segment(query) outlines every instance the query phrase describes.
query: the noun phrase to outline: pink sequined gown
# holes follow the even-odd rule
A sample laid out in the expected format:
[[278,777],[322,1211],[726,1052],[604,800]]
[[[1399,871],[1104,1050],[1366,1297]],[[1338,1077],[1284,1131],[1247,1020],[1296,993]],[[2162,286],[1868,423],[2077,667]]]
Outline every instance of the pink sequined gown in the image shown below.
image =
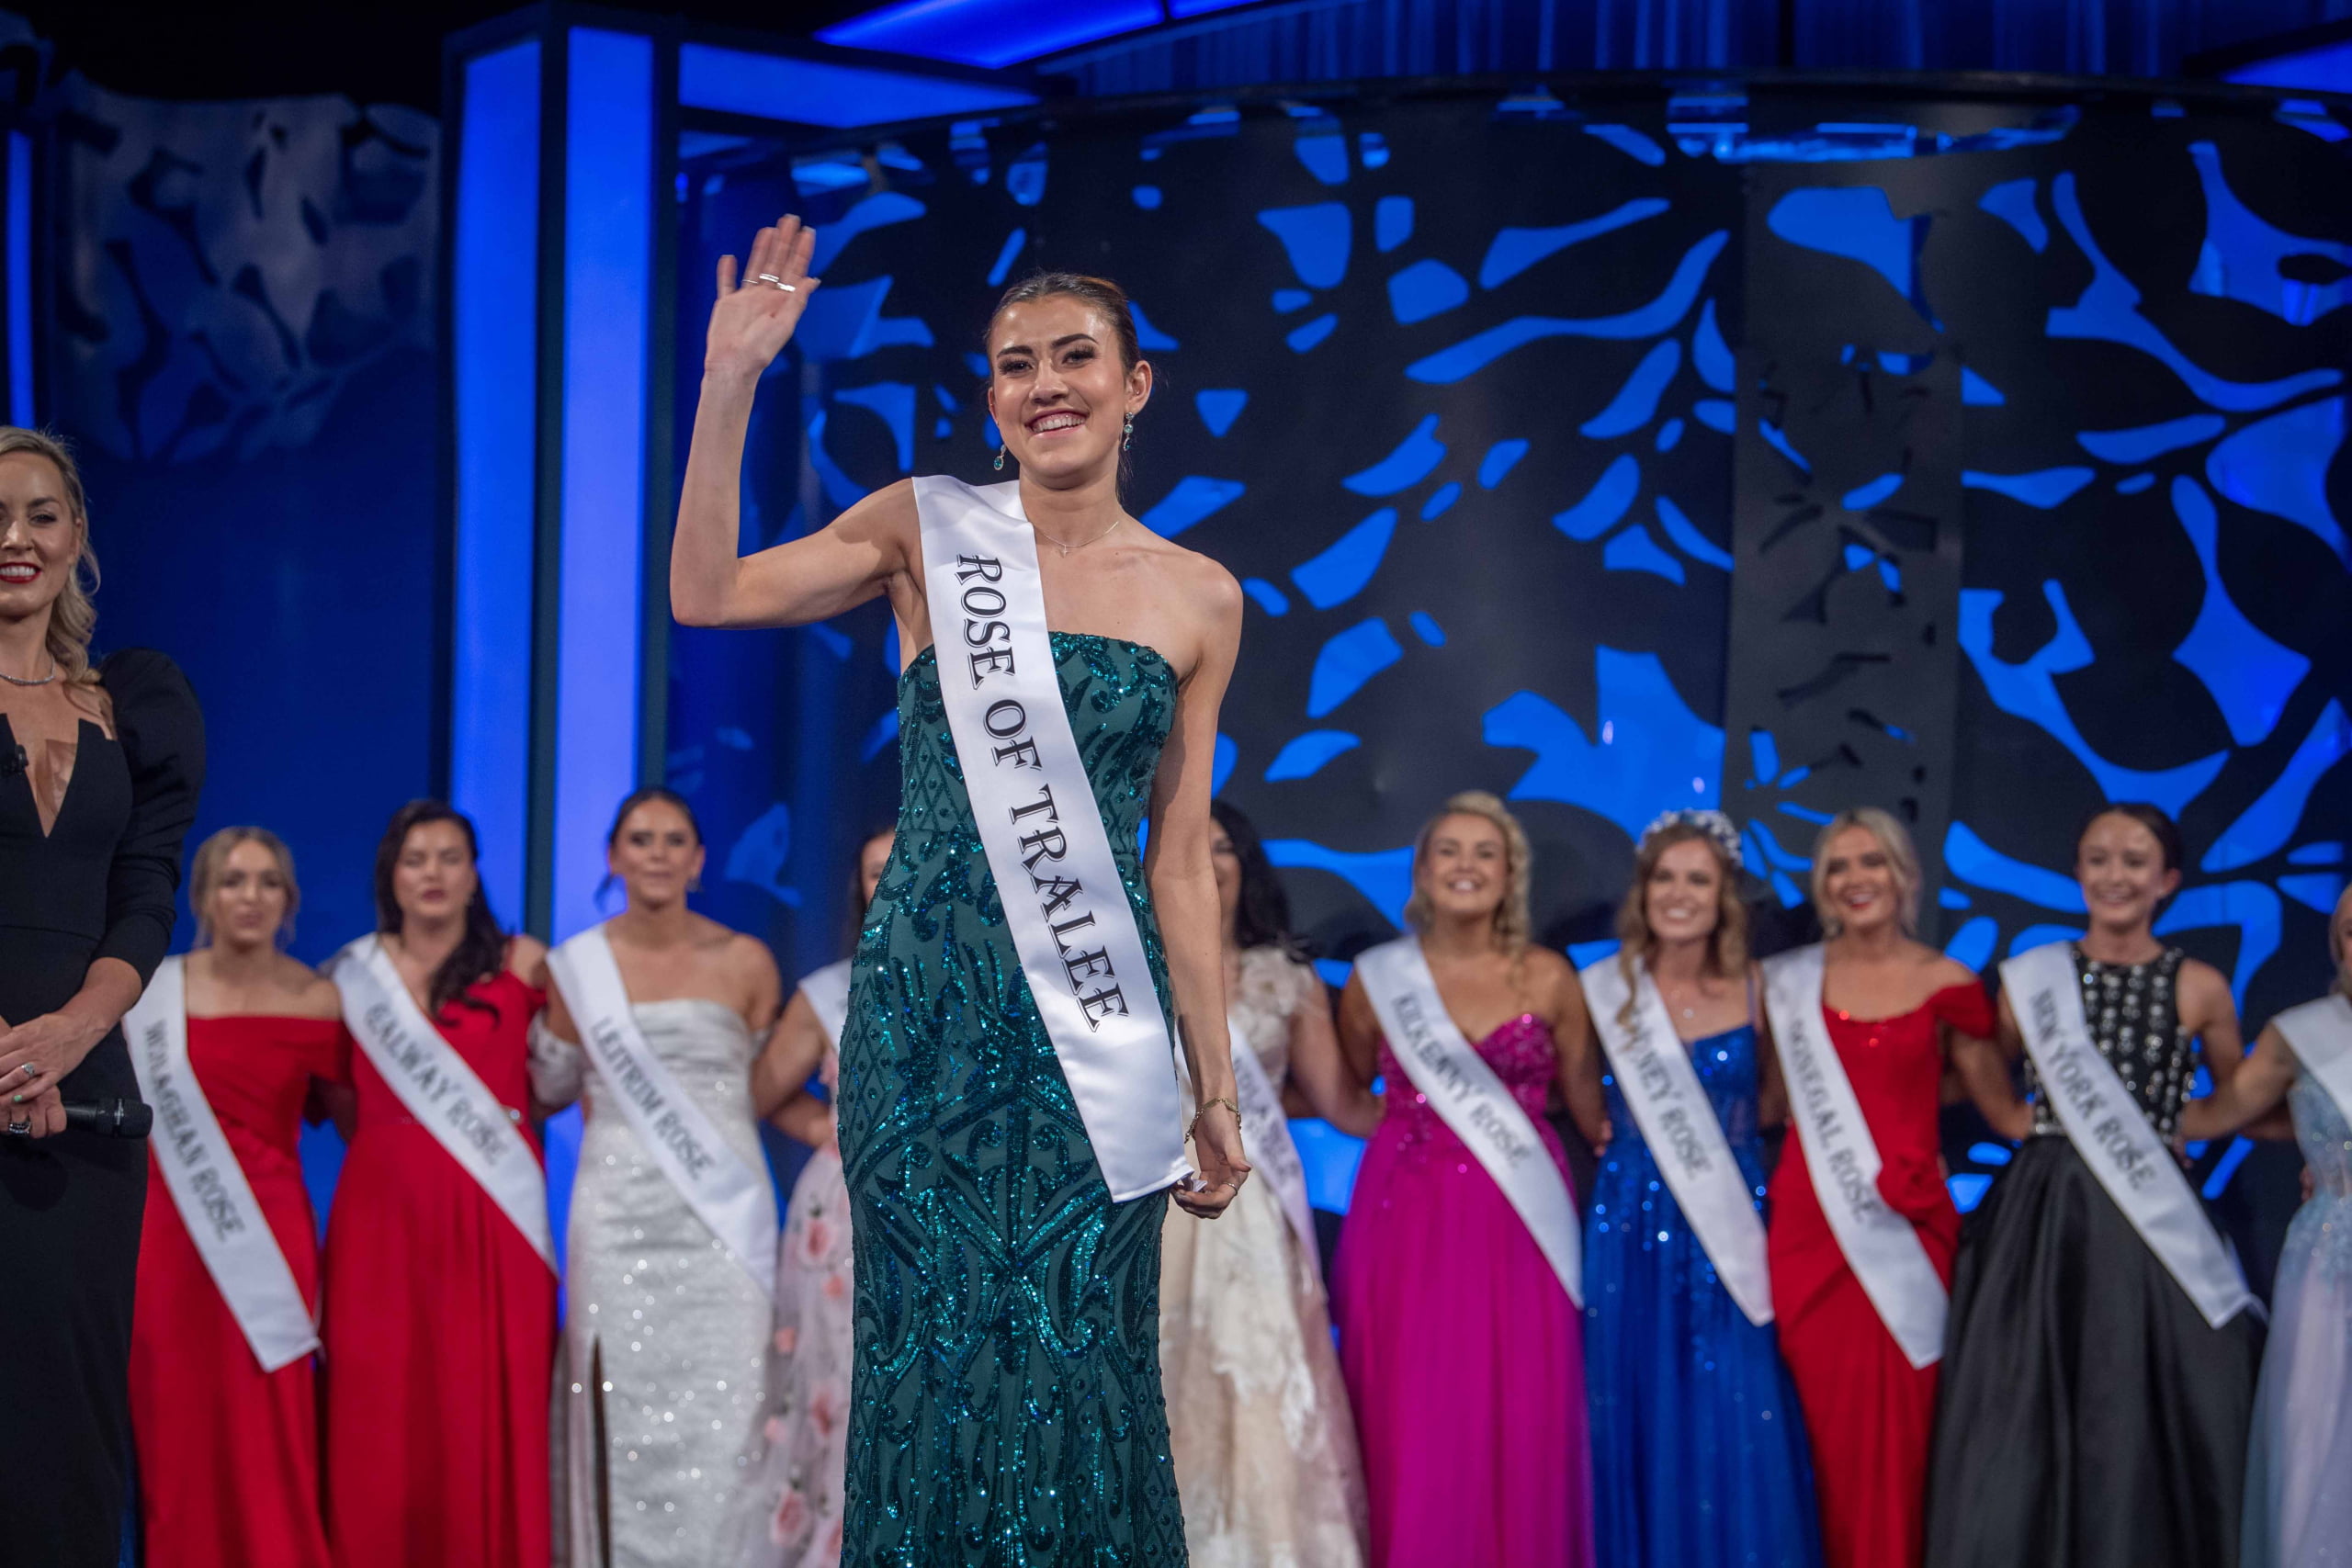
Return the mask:
[[[1415,1091],[1384,1043],[1388,1110],[1361,1164],[1337,1258],[1334,1292],[1343,1369],[1356,1412],[1371,1506],[1371,1568],[1589,1568],[1593,1562],[1589,1449],[1579,1315],[1517,1213],[1475,1156]],[[1476,1046],[1533,1120],[1566,1179],[1565,1154],[1543,1114],[1555,1064],[1554,1042],[1543,1020],[1525,1014],[1498,1027]]]

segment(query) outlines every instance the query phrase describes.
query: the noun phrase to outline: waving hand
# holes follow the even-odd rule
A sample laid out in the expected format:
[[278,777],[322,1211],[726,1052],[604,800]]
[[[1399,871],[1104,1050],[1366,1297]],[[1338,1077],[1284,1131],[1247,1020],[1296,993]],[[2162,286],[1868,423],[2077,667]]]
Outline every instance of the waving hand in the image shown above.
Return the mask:
[[708,329],[705,370],[763,370],[789,341],[809,299],[822,280],[808,276],[816,236],[796,216],[786,216],[775,226],[759,230],[739,283],[735,256],[723,255],[718,265],[718,294]]

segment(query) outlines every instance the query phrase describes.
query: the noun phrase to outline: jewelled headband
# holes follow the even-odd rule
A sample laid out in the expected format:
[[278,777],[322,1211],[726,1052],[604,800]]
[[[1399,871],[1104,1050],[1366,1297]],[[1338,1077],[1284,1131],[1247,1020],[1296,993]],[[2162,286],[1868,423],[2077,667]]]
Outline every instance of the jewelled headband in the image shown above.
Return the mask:
[[1641,842],[1645,844],[1652,836],[1668,828],[1689,827],[1700,829],[1715,844],[1734,870],[1744,870],[1744,861],[1739,832],[1728,816],[1719,810],[1681,808],[1665,811],[1647,825],[1641,835]]

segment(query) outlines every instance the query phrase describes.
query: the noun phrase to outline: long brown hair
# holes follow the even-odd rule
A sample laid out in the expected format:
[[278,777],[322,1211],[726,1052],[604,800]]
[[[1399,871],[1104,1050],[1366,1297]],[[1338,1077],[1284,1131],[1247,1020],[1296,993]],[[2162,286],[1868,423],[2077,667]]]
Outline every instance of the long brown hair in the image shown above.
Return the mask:
[[0,425],[0,457],[24,452],[46,459],[58,469],[64,492],[62,502],[71,514],[78,540],[77,552],[61,592],[52,603],[45,649],[63,679],[71,684],[93,684],[98,679],[89,659],[89,646],[96,617],[93,597],[99,581],[98,561],[92,547],[88,506],[84,481],[67,446],[60,440],[40,431]]
[[476,886],[467,907],[459,942],[433,975],[428,993],[429,1013],[436,1017],[453,1002],[496,1013],[495,1006],[467,995],[468,987],[494,977],[504,967],[507,938],[491,910],[478,873],[479,840],[471,819],[442,801],[423,798],[410,802],[394,813],[379,843],[375,864],[374,895],[379,935],[399,934],[404,920],[394,892],[394,873],[411,830],[437,821],[456,824],[466,840],[469,861],[477,865]]
[[[989,345],[998,321],[1012,307],[1057,295],[1078,299],[1102,314],[1110,325],[1119,354],[1123,372],[1132,372],[1143,358],[1129,298],[1118,284],[1102,276],[1067,272],[1039,272],[1008,287],[990,315],[984,333],[983,355],[989,363],[991,382],[994,378],[993,355]],[[1119,463],[1118,479],[1122,491],[1132,475],[1132,464],[1123,444]]]
[[1666,851],[1680,843],[1697,841],[1707,844],[1718,875],[1717,919],[1708,943],[1705,971],[1722,978],[1746,975],[1748,958],[1747,910],[1737,893],[1737,873],[1723,845],[1705,829],[1694,823],[1672,822],[1648,832],[1638,844],[1630,889],[1617,910],[1615,925],[1621,946],[1616,959],[1626,985],[1627,999],[1620,1010],[1620,1021],[1630,1028],[1634,1021],[1635,963],[1651,959],[1657,942],[1646,919],[1646,890]]

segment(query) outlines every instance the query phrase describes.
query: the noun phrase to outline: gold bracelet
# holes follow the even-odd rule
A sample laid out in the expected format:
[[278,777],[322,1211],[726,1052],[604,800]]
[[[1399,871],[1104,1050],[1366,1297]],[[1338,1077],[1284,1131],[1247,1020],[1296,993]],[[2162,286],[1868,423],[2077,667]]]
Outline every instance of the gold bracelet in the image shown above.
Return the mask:
[[1234,1113],[1238,1132],[1242,1126],[1242,1114],[1239,1107],[1232,1100],[1224,1097],[1213,1097],[1200,1105],[1185,1134],[1188,1140],[1193,1138],[1199,1121],[1210,1107],[1223,1104]]

